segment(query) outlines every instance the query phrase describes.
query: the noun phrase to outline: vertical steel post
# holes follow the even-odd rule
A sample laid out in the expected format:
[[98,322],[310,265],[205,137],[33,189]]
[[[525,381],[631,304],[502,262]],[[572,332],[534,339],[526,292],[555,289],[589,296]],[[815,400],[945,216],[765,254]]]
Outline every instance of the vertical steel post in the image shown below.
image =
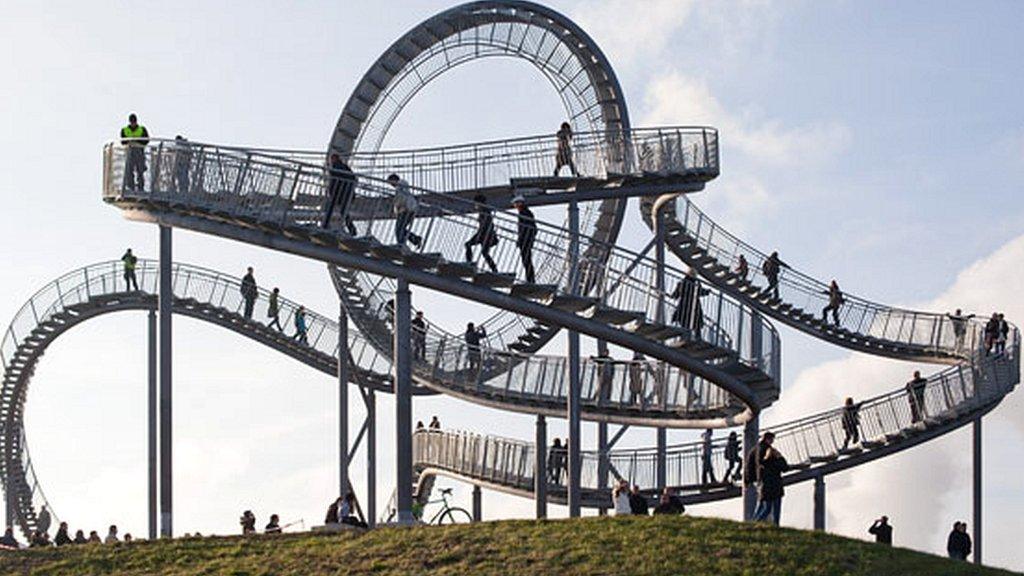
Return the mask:
[[366,397],[367,423],[366,449],[367,469],[366,477],[367,487],[366,520],[371,528],[375,527],[377,518],[376,509],[376,435],[376,407],[375,392],[372,388],[368,388]]
[[339,424],[339,496],[344,498],[350,490],[349,481],[348,434],[349,424],[348,377],[348,327],[346,311],[343,304],[339,302],[338,325],[338,345],[337,368],[338,390]]
[[393,324],[395,331],[394,335],[396,435],[396,489],[397,521],[401,524],[410,524],[414,522],[412,510],[413,501],[412,448],[411,355],[411,306],[408,282],[400,278],[397,283]]
[[[567,412],[569,433],[567,498],[570,517],[579,517],[581,512],[581,471],[580,448],[581,417],[580,346],[579,333],[571,331],[568,334],[568,366],[569,374]],[[571,265],[571,286],[574,293],[578,293],[580,284],[579,271],[579,209],[576,201],[570,201],[569,206],[569,218],[570,240],[569,254]]]
[[[609,463],[607,454],[608,448],[608,422],[597,422],[597,443],[598,461],[597,465],[598,485],[598,489],[605,490],[608,488],[609,474]],[[602,340],[597,340],[598,357],[608,357],[608,346],[606,341]],[[602,516],[607,515],[608,507],[604,505],[598,508],[598,514]]]
[[982,419],[980,415],[973,423],[973,559],[975,564],[982,564],[982,479]]
[[147,435],[148,475],[148,539],[153,540],[157,539],[158,529],[158,459],[157,455],[158,437],[158,334],[157,315],[155,310],[150,310],[148,314],[148,381],[147,396],[148,412]]
[[813,506],[813,528],[817,531],[824,531],[826,528],[826,488],[823,474],[818,474],[814,479]]
[[536,515],[537,519],[547,518],[547,482],[548,472],[546,467],[548,451],[547,444],[547,429],[545,415],[536,415],[535,440],[534,491],[535,495]]
[[759,418],[755,417],[745,424],[743,434],[743,454],[742,475],[743,479],[742,492],[743,519],[750,522],[753,518],[758,496],[756,488],[753,483],[752,472],[747,465],[750,453],[756,448],[759,438]]
[[480,522],[482,519],[482,491],[479,485],[474,485],[472,492],[472,518],[474,522]]
[[[658,305],[656,309],[656,322],[666,324],[665,281],[665,244],[663,218],[660,210],[654,214],[656,239],[655,252],[657,266],[656,271],[656,287],[658,298]],[[665,427],[657,427],[656,432],[656,486],[659,492],[665,488],[667,476],[666,456],[667,450],[667,435]],[[666,374],[663,363],[658,370],[659,385],[663,395],[666,388]]]
[[173,506],[172,441],[172,320],[173,302],[172,267],[172,228],[165,226],[159,226],[159,282],[158,301],[159,323],[159,385],[160,475],[160,516],[161,520],[160,535],[169,538],[173,536],[172,510]]

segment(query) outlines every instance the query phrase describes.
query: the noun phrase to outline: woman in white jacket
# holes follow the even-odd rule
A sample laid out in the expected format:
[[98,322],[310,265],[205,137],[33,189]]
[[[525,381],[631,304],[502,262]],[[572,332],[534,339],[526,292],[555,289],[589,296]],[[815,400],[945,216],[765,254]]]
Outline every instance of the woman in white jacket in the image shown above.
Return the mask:
[[629,498],[630,494],[628,481],[622,478],[612,491],[612,500],[614,507],[615,515],[631,515],[631,510]]

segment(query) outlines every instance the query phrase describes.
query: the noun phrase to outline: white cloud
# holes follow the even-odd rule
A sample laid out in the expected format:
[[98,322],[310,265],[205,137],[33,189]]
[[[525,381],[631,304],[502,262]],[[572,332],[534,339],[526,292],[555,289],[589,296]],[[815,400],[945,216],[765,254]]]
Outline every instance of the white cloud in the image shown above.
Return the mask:
[[693,0],[647,0],[640,5],[634,0],[606,0],[602,2],[587,2],[574,11],[573,18],[597,40],[608,58],[613,62],[627,65],[639,59],[652,57],[662,51],[673,34],[687,22],[694,5]]

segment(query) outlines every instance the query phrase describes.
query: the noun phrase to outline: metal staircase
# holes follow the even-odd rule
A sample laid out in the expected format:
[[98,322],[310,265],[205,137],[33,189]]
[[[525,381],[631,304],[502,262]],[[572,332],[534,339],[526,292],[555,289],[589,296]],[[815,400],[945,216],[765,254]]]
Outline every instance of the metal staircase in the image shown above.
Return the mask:
[[[0,348],[4,372],[0,396],[0,474],[7,494],[11,497],[19,526],[26,537],[36,528],[37,511],[46,501],[33,470],[25,441],[24,408],[31,378],[39,361],[50,344],[74,326],[101,315],[128,310],[155,310],[157,305],[158,267],[156,260],[138,260],[136,271],[139,290],[126,290],[121,261],[94,264],[65,274],[38,291],[18,312],[5,333]],[[255,306],[254,319],[244,318],[240,279],[204,268],[177,263],[173,265],[174,313],[212,323],[254,340],[323,372],[337,374],[338,327],[333,320],[307,310],[307,343],[299,342],[289,325],[299,305],[285,298],[279,298],[280,318],[286,332],[266,326],[268,291],[260,288]],[[354,383],[387,392],[392,389],[389,360],[383,357],[358,334],[349,331],[350,371]],[[431,394],[429,390],[417,387],[415,394]]]

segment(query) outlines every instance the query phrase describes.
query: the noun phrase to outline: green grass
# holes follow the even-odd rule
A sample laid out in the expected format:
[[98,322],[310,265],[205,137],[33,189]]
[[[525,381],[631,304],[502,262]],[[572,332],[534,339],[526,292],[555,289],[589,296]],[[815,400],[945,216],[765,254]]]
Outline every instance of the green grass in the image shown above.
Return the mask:
[[895,549],[820,533],[693,517],[607,518],[547,521],[507,521],[445,527],[384,528],[368,532],[333,535],[294,534],[275,537],[221,537],[108,546],[94,545],[57,549],[30,550],[0,554],[0,574],[72,576],[116,574],[178,576],[208,575],[229,576],[313,576],[343,574],[536,575],[589,575],[786,576],[823,575],[864,576],[1005,575],[1011,572],[985,569],[903,549]]

